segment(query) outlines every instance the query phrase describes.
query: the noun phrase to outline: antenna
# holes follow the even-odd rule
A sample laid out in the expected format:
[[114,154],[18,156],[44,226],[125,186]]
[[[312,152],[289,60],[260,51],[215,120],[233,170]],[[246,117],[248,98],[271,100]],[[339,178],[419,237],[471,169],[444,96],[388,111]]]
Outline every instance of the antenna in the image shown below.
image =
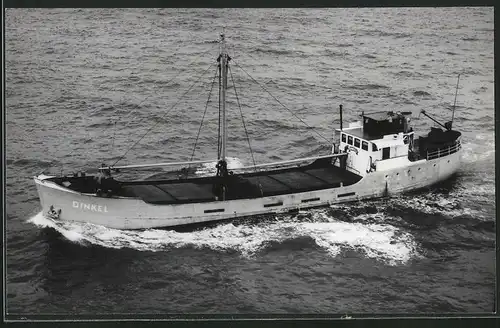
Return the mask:
[[342,132],[343,128],[343,121],[342,117],[343,111],[343,105],[341,104],[339,105],[340,111],[340,129]]
[[[451,125],[453,124],[455,109],[457,96],[459,83],[460,78],[460,74],[458,74],[457,84],[456,89],[455,97],[453,107],[452,117],[451,121]],[[450,127],[451,129],[451,126]]]

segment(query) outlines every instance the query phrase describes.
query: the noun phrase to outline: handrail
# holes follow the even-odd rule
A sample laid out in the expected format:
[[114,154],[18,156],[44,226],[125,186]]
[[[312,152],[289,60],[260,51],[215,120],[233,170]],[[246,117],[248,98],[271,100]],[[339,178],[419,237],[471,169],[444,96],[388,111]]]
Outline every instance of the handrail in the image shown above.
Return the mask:
[[232,170],[240,170],[257,168],[261,167],[274,166],[286,164],[296,163],[299,162],[310,161],[320,159],[331,158],[336,157],[347,156],[347,153],[343,153],[339,154],[333,154],[321,156],[313,157],[301,158],[292,160],[288,160],[279,162],[268,163],[251,166],[234,168],[229,168]]
[[126,165],[122,166],[108,166],[98,168],[98,170],[115,170],[120,169],[141,168],[153,167],[166,166],[176,166],[180,165],[199,164],[203,164],[216,162],[216,160],[201,160],[200,161],[196,161],[174,162],[161,163],[147,164]]
[[[141,164],[118,166],[106,166],[98,168],[98,170],[114,170],[121,169],[144,168],[152,167],[169,166],[177,166],[193,164],[199,164],[216,163],[216,160],[201,160],[199,161],[171,162],[163,163],[145,164]],[[239,170],[256,168],[261,167],[273,166],[294,163],[329,158],[347,156],[347,153],[342,153],[340,154],[333,154],[321,156],[302,158],[270,163],[260,164],[246,167],[230,168],[232,170]]]
[[[445,152],[453,152],[459,149],[460,148],[460,144],[456,144],[458,145],[451,146],[444,148],[440,148],[434,151],[430,152],[428,152],[428,156],[432,156],[439,155],[442,151],[443,155]],[[442,156],[437,156],[440,157]]]
[[453,145],[443,148],[439,148],[436,150],[429,152],[427,152],[427,160],[435,159],[438,158],[450,155],[451,154],[456,152],[461,149],[461,144],[459,140],[457,140]]

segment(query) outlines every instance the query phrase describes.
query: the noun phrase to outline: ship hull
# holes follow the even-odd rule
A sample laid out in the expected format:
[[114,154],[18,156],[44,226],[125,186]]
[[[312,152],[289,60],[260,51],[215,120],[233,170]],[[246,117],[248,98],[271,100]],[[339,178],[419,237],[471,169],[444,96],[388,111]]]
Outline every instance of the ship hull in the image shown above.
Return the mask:
[[461,154],[462,150],[450,155],[432,160],[424,160],[411,162],[406,166],[383,171],[370,172],[355,184],[333,188],[265,197],[196,203],[158,205],[147,203],[137,198],[115,197],[109,198],[99,197],[94,194],[82,194],[60,186],[48,180],[46,176],[35,177],[35,181],[44,214],[50,213],[53,218],[63,221],[71,221],[95,224],[118,229],[142,229],[181,226],[249,216],[286,212],[341,203],[381,197],[424,188],[449,178],[459,169]]

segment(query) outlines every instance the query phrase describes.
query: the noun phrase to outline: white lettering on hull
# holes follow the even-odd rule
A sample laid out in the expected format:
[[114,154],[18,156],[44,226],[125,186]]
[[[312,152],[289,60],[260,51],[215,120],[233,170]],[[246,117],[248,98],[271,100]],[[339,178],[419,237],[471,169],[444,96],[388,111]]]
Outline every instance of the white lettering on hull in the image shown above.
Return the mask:
[[72,204],[73,208],[76,208],[90,211],[95,212],[107,213],[108,212],[107,207],[106,205],[102,206],[102,205],[91,204],[79,202],[77,201],[73,201]]

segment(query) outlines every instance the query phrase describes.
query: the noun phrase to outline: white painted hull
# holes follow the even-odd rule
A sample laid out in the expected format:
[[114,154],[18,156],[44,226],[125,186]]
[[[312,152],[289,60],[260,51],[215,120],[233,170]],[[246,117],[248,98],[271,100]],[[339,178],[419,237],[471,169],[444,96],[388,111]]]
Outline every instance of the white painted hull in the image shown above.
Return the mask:
[[[94,194],[83,194],[61,187],[41,176],[35,179],[44,214],[48,213],[52,205],[56,211],[61,210],[58,220],[85,222],[120,229],[143,229],[176,226],[263,214],[275,213],[365,199],[382,197],[387,193],[394,194],[426,187],[447,179],[459,169],[462,150],[450,155],[432,160],[425,160],[410,162],[408,166],[382,171],[372,172],[353,185],[293,194],[272,196],[260,198],[185,204],[154,205],[146,203],[140,199],[126,198],[108,198],[98,197]],[[208,213],[204,211],[219,210],[224,211]],[[277,206],[269,205],[283,202]]]

